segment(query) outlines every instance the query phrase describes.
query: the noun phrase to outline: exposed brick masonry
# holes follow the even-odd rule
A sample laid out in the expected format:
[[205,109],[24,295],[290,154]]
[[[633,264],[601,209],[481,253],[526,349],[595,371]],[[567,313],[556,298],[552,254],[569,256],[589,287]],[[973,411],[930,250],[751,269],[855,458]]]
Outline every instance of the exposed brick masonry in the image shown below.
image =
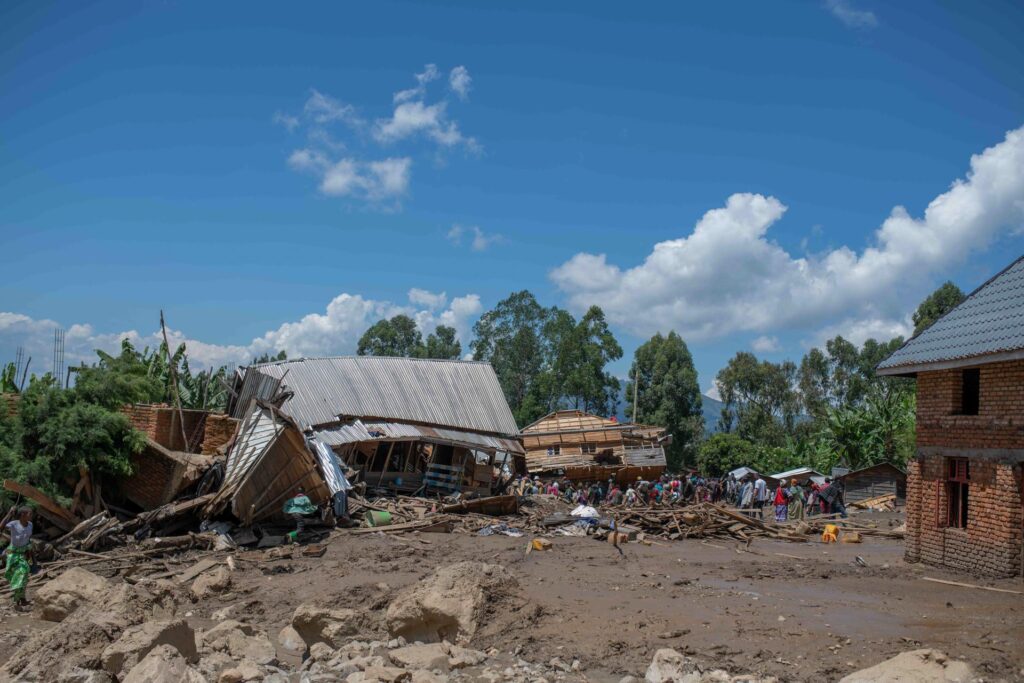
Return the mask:
[[[918,458],[908,465],[906,559],[961,569],[977,573],[1006,576],[1021,572],[1022,534],[1021,465],[1011,457],[982,457],[995,448],[1001,453],[1024,448],[1024,360],[980,365],[980,398],[978,416],[959,415],[962,371],[958,369],[918,373],[917,432]],[[963,448],[978,456],[970,459],[969,507],[967,529],[947,527],[947,458],[965,455]]]

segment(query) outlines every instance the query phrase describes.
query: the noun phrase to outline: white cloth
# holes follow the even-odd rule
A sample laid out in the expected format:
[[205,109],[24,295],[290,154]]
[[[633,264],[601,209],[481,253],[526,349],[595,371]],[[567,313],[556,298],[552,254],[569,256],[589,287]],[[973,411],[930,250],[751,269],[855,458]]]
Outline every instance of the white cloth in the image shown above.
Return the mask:
[[5,525],[11,536],[11,546],[18,548],[22,548],[27,547],[30,543],[33,532],[33,523],[29,521],[27,525],[22,525],[19,520],[14,520]]
[[599,515],[595,508],[587,505],[578,505],[570,514],[573,516],[588,518],[597,518]]
[[766,483],[763,479],[757,479],[754,484],[755,500],[760,502],[764,502],[768,500],[768,491]]

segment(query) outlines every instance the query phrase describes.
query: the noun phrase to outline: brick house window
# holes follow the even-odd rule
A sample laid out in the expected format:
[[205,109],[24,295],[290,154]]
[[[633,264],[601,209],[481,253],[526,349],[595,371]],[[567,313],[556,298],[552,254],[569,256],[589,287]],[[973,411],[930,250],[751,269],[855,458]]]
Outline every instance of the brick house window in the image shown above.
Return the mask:
[[965,415],[979,415],[980,393],[980,370],[976,368],[972,369],[966,369],[962,371],[961,394],[960,414]]
[[547,450],[548,456],[555,456],[560,455],[560,448],[559,444],[554,446],[549,446]]
[[967,529],[969,506],[969,496],[970,464],[967,458],[947,458],[946,494],[947,504],[947,527]]

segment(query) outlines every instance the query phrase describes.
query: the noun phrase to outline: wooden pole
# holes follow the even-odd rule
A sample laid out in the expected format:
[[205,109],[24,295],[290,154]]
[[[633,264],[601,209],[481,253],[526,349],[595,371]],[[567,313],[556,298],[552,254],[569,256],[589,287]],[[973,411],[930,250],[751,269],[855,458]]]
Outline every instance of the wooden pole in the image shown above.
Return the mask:
[[176,370],[171,356],[163,312],[161,309],[160,314],[160,321],[165,348],[171,379],[173,395],[177,409],[179,420],[179,424],[183,440],[182,450],[188,451],[189,440],[186,434],[180,399],[178,392],[176,374]]
[[634,424],[639,424],[638,415],[638,396],[639,374],[639,363],[637,362],[634,369],[634,398],[632,420]]

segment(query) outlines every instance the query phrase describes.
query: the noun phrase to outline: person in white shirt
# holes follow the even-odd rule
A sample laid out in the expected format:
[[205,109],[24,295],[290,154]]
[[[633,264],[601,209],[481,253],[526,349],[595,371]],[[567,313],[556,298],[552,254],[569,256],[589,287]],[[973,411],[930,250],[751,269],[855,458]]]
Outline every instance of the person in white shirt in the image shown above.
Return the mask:
[[766,483],[760,475],[758,475],[754,483],[754,505],[757,510],[759,518],[763,520],[764,514],[764,507],[769,497]]

